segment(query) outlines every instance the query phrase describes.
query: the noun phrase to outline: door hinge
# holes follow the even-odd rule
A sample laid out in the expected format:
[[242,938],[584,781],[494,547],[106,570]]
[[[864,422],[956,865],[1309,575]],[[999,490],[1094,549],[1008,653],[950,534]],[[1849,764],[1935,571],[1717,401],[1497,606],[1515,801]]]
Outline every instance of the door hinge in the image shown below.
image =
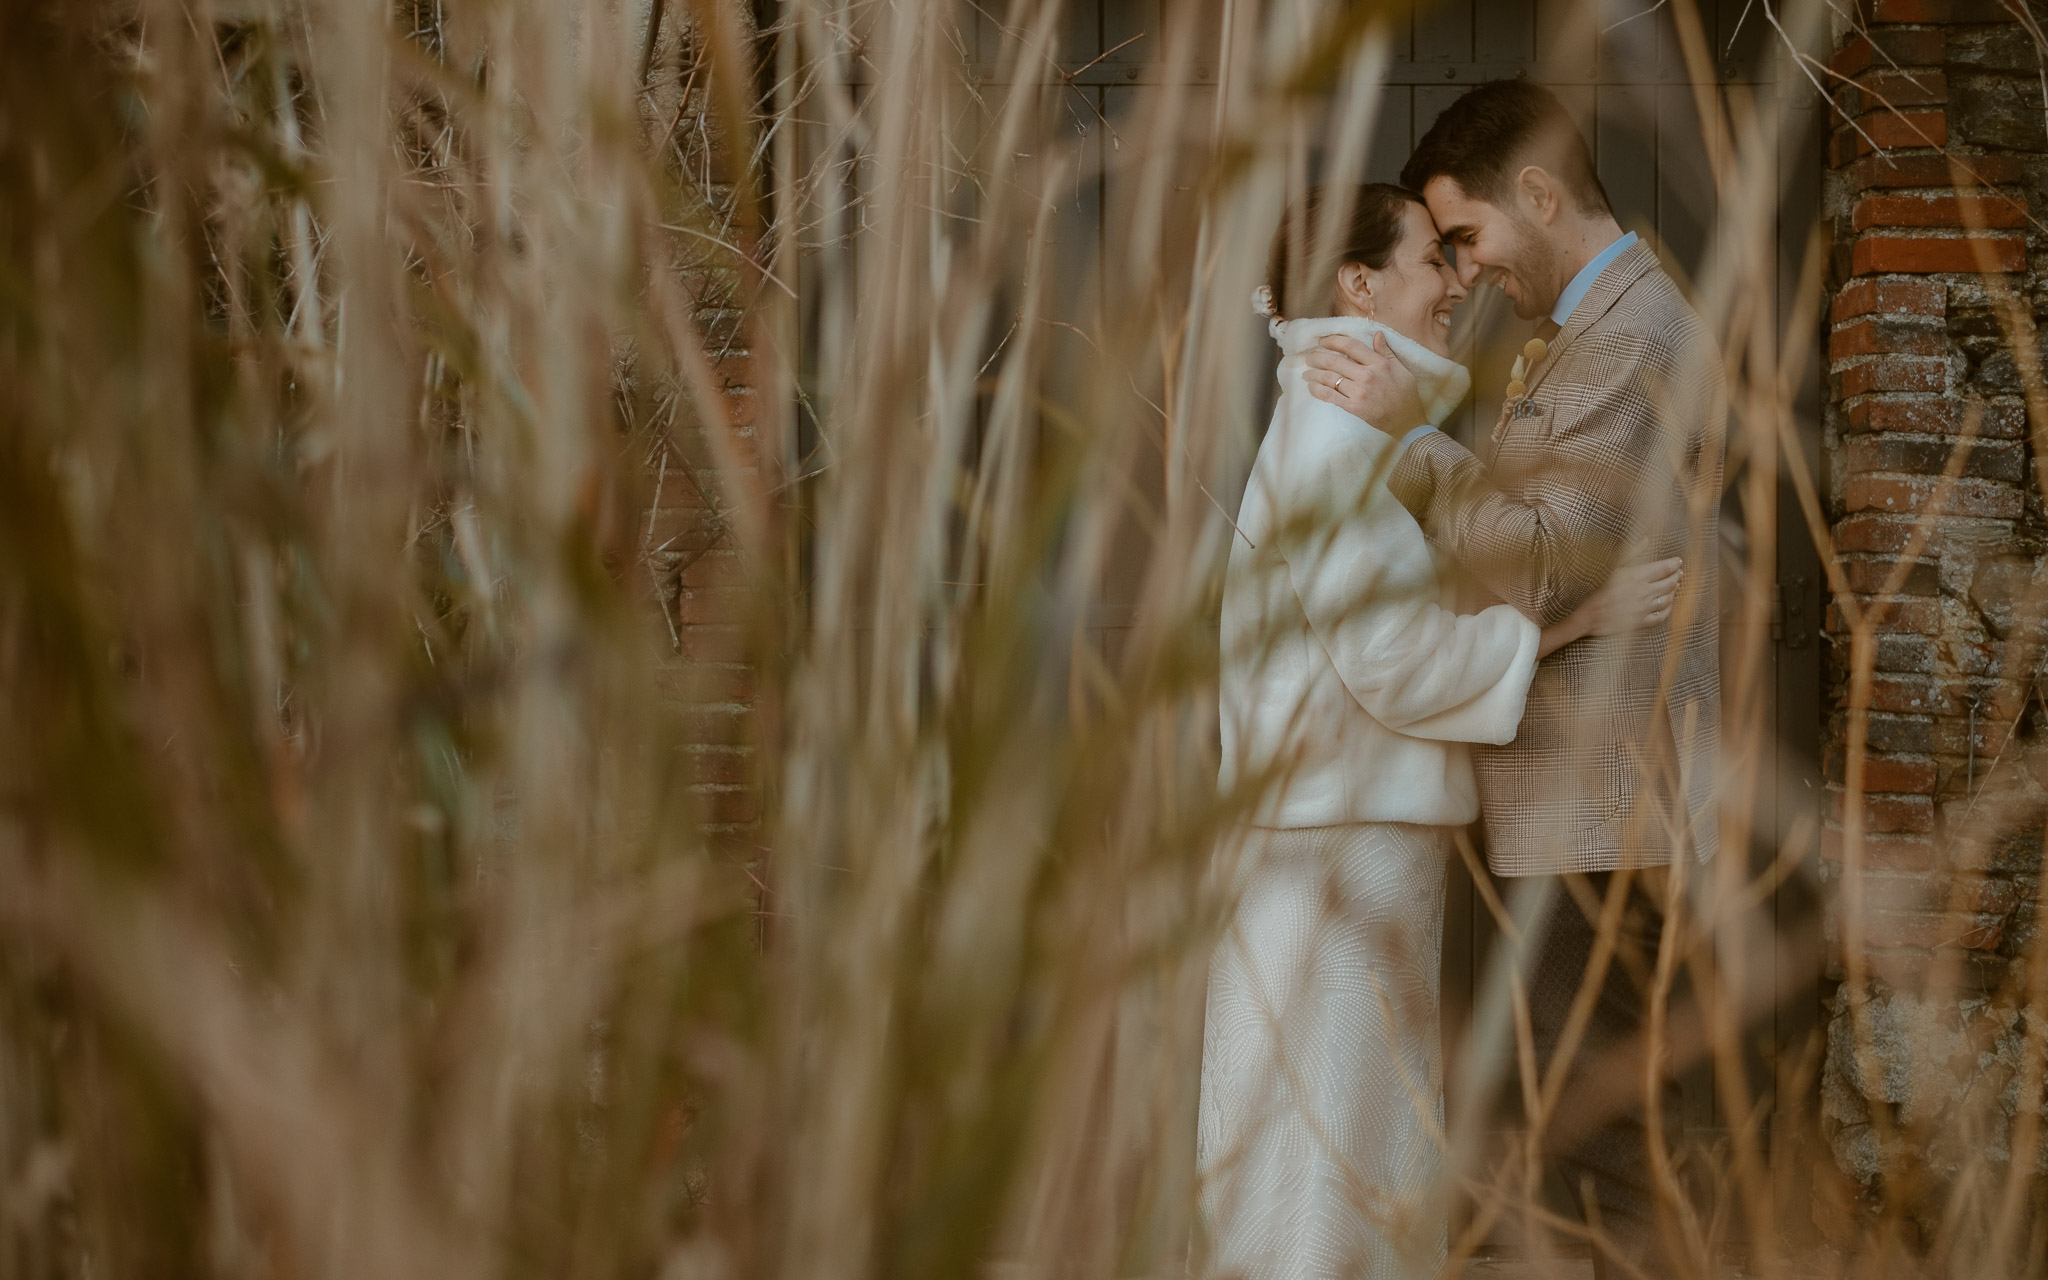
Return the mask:
[[1811,624],[1805,613],[1805,607],[1809,579],[1804,575],[1794,575],[1791,580],[1792,597],[1788,610],[1788,648],[1796,650],[1804,649],[1811,640]]

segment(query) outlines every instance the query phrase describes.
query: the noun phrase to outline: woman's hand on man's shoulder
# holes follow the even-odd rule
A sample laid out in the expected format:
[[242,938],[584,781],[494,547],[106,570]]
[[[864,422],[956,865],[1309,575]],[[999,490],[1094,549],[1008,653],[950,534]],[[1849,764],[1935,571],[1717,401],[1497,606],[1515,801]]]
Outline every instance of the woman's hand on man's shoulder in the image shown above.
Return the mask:
[[1382,333],[1375,333],[1371,345],[1347,335],[1328,335],[1302,358],[1307,366],[1305,379],[1313,396],[1337,406],[1386,433],[1397,437],[1427,421],[1416,380],[1406,366],[1394,355]]

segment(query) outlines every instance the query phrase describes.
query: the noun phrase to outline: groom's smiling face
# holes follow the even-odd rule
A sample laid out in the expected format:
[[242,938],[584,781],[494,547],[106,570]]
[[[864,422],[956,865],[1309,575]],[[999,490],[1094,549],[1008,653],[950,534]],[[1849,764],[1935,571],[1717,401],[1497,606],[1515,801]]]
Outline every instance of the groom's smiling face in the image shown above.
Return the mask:
[[1482,283],[1495,285],[1509,298],[1520,318],[1534,320],[1549,314],[1565,284],[1559,273],[1562,256],[1535,217],[1518,206],[1519,189],[1508,192],[1509,208],[1468,194],[1453,177],[1439,176],[1426,183],[1423,193],[1431,215],[1446,245],[1453,251],[1459,280],[1469,290]]

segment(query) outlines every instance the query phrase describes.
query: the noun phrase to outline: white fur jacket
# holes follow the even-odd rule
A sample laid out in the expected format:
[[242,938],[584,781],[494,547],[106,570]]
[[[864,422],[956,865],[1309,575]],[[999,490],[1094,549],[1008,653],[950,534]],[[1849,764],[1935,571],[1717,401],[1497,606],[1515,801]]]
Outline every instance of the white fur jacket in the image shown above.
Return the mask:
[[1537,658],[1539,628],[1508,605],[1465,616],[1443,609],[1436,562],[1418,523],[1384,486],[1397,451],[1394,439],[1308,392],[1301,356],[1328,334],[1345,333],[1369,342],[1378,331],[1417,378],[1433,422],[1441,423],[1470,387],[1467,370],[1370,320],[1336,317],[1274,321],[1270,328],[1282,347],[1279,400],[1247,485],[1228,566],[1222,607],[1221,786],[1254,788],[1261,796],[1252,820],[1261,826],[1304,827],[1370,822],[1462,825],[1478,816],[1478,800],[1466,742],[1503,744],[1514,739]]

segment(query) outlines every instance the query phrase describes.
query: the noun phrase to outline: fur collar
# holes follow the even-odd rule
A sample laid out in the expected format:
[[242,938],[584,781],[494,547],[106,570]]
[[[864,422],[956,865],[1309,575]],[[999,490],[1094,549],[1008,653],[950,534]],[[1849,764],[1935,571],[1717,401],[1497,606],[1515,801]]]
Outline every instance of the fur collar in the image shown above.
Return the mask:
[[1323,337],[1342,334],[1371,344],[1374,333],[1385,333],[1389,347],[1414,376],[1430,423],[1439,427],[1470,391],[1469,369],[1426,348],[1419,343],[1372,319],[1335,316],[1269,320],[1269,331],[1287,357],[1300,356],[1317,345]]

